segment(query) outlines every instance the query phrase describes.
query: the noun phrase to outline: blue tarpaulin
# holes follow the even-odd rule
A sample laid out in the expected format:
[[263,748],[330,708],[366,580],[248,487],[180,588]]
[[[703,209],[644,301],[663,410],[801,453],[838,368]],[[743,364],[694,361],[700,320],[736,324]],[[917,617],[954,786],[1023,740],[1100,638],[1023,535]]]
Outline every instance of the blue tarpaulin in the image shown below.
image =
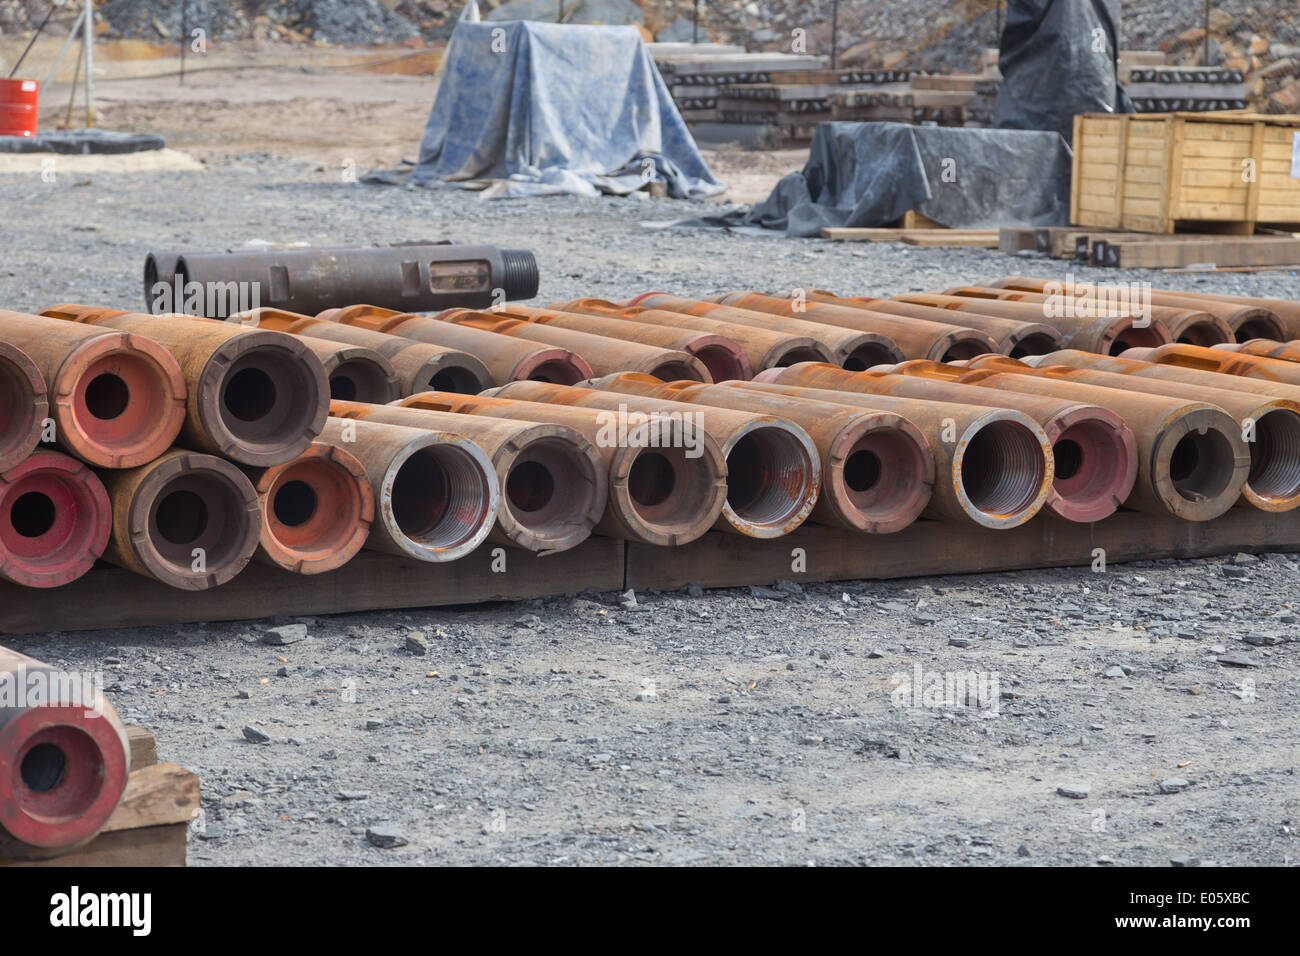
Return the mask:
[[700,199],[719,194],[726,188],[712,176],[636,28],[516,22],[459,23],[450,42],[442,79],[424,134],[418,164],[405,170],[367,174],[366,181],[481,188],[492,198],[555,194],[629,194],[653,180],[665,181],[670,197]]

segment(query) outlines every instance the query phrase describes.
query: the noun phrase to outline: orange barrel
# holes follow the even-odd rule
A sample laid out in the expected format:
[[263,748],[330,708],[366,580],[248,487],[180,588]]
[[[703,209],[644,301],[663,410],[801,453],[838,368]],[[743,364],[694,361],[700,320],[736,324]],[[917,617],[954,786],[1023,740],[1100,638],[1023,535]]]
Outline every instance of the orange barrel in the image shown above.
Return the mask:
[[0,79],[0,135],[11,136],[33,137],[37,134],[39,81],[30,80]]

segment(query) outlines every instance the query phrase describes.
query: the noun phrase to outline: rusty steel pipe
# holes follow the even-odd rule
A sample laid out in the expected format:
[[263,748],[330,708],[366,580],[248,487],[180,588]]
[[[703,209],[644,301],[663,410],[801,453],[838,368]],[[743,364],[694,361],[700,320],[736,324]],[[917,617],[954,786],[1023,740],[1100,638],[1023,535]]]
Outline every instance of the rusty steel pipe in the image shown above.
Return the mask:
[[1067,346],[1112,355],[1129,347],[1158,346],[1172,341],[1172,336],[1166,326],[1157,319],[1133,314],[1093,316],[1050,316],[1045,304],[988,299],[979,299],[924,293],[898,295],[897,300],[943,308],[958,313],[979,313],[1026,321],[1038,321],[1054,326],[1066,336]]
[[[1234,341],[1234,327],[1210,310],[1175,307],[1165,304],[1154,304],[1154,295],[1149,309],[1151,317],[1165,324],[1175,342],[1208,346]],[[977,286],[961,286],[945,290],[943,294],[975,299],[992,299],[1043,304],[1060,301],[1064,293]],[[1083,283],[1073,283],[1070,287],[1075,294],[1073,300],[1077,305],[1082,299],[1085,309],[1089,307],[1087,297],[1095,294],[1095,286]],[[1044,283],[1045,288],[1056,288]]]
[[[1267,511],[1277,512],[1288,511],[1300,506],[1300,402],[1279,398],[1270,398],[1218,388],[1209,388],[1071,366],[1031,362],[1031,368],[1009,370],[1054,379],[1195,401],[1210,402],[1225,410],[1237,420],[1250,455],[1251,465],[1242,494],[1242,503]],[[983,360],[974,360],[971,367],[980,368]]]
[[[796,335],[662,309],[622,305],[600,299],[586,298],[548,306],[554,310],[606,319],[723,336],[740,343],[752,371],[804,361],[822,361],[838,364],[841,360],[836,351],[826,344],[806,335]],[[846,361],[863,362],[887,353],[870,346],[869,351]]]
[[382,404],[395,400],[402,394],[397,372],[391,363],[376,351],[364,346],[337,343],[301,336],[300,341],[321,361],[326,373],[331,399],[366,402]]
[[1283,342],[1270,339],[1258,338],[1239,343],[1233,343],[1214,346],[1217,350],[1276,359],[1294,363],[1300,363],[1300,341],[1293,341]]
[[1198,292],[1159,290],[1200,302],[1216,302],[1266,310],[1274,315],[1280,321],[1282,328],[1281,334],[1257,335],[1252,333],[1258,330],[1251,327],[1238,330],[1239,340],[1247,340],[1258,337],[1290,340],[1300,338],[1300,301],[1294,300],[1237,296]]
[[[1285,335],[1284,321],[1261,300],[1228,300],[1203,294],[1163,290],[1148,290],[1151,304],[1166,310],[1207,313],[1218,320],[1212,327],[1216,337],[1226,327],[1231,333],[1231,337],[1208,341],[1202,340],[1213,336],[1206,334],[1189,337],[1187,344],[1211,346],[1219,342],[1244,341],[1250,338],[1278,338]],[[1049,284],[1054,289],[1053,281],[1022,276],[1011,276],[989,283],[989,287],[1042,293]],[[1153,315],[1164,320],[1173,332],[1175,323],[1154,308]],[[1088,289],[1092,284],[1074,283],[1074,289]]]
[[55,442],[60,448],[95,466],[114,468],[134,467],[156,458],[169,448],[180,432],[185,417],[186,385],[178,362],[160,344],[139,335],[85,327],[45,317],[0,311],[0,340],[20,350],[34,362],[48,388],[48,415],[53,419]]
[[914,522],[929,503],[935,478],[935,464],[926,439],[912,423],[894,413],[854,410],[841,405],[809,402],[784,396],[742,392],[724,385],[695,384],[684,381],[665,383],[643,375],[621,374],[593,380],[590,387],[624,394],[775,415],[799,424],[811,436],[821,456],[822,488],[812,515],[813,521],[879,535],[895,532]]
[[80,461],[56,452],[39,449],[24,461],[0,475],[0,578],[31,588],[53,588],[72,582],[87,572],[105,549],[111,524],[111,509],[102,482]]
[[[885,362],[901,360],[904,351],[892,336],[879,330],[856,327],[844,327],[816,321],[802,316],[790,316],[746,308],[739,308],[711,301],[690,299],[663,293],[646,293],[626,303],[628,307],[661,310],[728,323],[733,326],[759,329],[808,338],[830,349],[832,363],[845,368],[856,370]],[[800,361],[820,361],[820,359],[799,356],[780,364],[790,364]]]
[[567,425],[492,420],[427,408],[444,393],[424,393],[400,399],[400,406],[382,406],[336,401],[330,405],[333,418],[354,419],[461,435],[475,442],[491,458],[501,491],[497,521],[489,537],[496,542],[546,554],[570,549],[588,538],[605,511],[608,495],[604,464],[591,442]]
[[184,311],[177,305],[188,300],[191,287],[212,292],[204,297],[208,318],[223,319],[231,313],[230,300],[241,290],[256,290],[256,302],[305,314],[364,300],[409,312],[462,307],[478,308],[492,305],[499,294],[508,300],[533,298],[537,293],[539,276],[536,258],[531,251],[501,249],[494,246],[423,242],[410,242],[383,246],[270,248],[219,252],[164,252],[147,256],[144,269],[145,303],[147,312]]
[[495,524],[499,508],[499,484],[491,460],[477,444],[461,435],[372,422],[329,418],[322,432],[322,441],[350,452],[365,468],[376,502],[376,513],[367,542],[368,548],[425,562],[446,562],[464,557],[484,542]]
[[926,438],[936,465],[936,480],[926,516],[943,520],[969,521],[993,529],[1014,528],[1028,521],[1046,505],[1053,483],[1053,455],[1050,441],[1042,428],[1027,415],[1009,408],[985,408],[845,389],[845,381],[832,366],[807,364],[763,373],[752,382],[732,385],[824,402],[893,412],[914,423]]
[[135,469],[101,473],[113,510],[113,528],[103,558],[121,567],[181,590],[207,590],[233,579],[246,565],[258,547],[261,517],[256,491],[247,477],[232,463],[209,455],[175,449],[148,464]]
[[[1191,401],[1048,378],[992,367],[983,370],[959,369],[958,381],[1001,389],[1050,396],[1097,405],[1119,413],[1134,434],[1139,452],[1138,476],[1132,493],[1124,503],[1127,508],[1161,514],[1168,513],[1190,521],[1206,521],[1224,514],[1241,496],[1252,463],[1238,424],[1227,411],[1209,402]],[[1014,361],[1002,356],[1002,364]]]
[[441,321],[534,342],[568,349],[582,356],[592,368],[595,375],[611,374],[617,371],[631,371],[642,372],[664,380],[683,379],[704,382],[711,381],[707,368],[697,359],[683,351],[664,349],[547,324],[539,324],[520,318],[503,317],[500,313],[453,309],[439,314],[437,318]]
[[493,385],[491,374],[481,360],[466,352],[415,341],[403,337],[273,309],[258,309],[232,316],[229,320],[243,326],[263,328],[312,339],[364,347],[380,354],[391,364],[397,374],[400,395],[407,395],[432,389],[474,394]]
[[500,384],[517,380],[534,380],[571,384],[595,374],[584,358],[567,349],[552,347],[421,316],[393,312],[366,305],[324,311],[317,317],[328,321],[390,334],[425,343],[465,351],[481,360],[489,370],[494,382]]
[[334,570],[349,562],[364,546],[375,514],[374,495],[363,467],[348,451],[317,441],[291,462],[249,472],[257,494],[261,518],[257,559],[295,573],[312,575]]
[[690,427],[701,429],[716,441],[727,461],[727,496],[716,528],[762,539],[780,537],[794,530],[812,514],[820,489],[820,457],[810,436],[795,423],[770,415],[719,409],[704,411],[690,404],[575,387],[564,387],[532,382],[517,382],[492,391],[493,396],[608,410],[622,415],[632,412],[658,417],[662,421],[690,423]]
[[504,318],[512,318],[660,348],[685,352],[700,361],[706,368],[712,381],[743,380],[752,377],[753,370],[740,343],[728,337],[686,329],[679,329],[625,319],[617,320],[607,317],[511,304],[491,313]]
[[562,425],[583,435],[602,460],[607,475],[608,495],[605,513],[595,527],[596,534],[666,547],[685,544],[702,536],[714,526],[722,512],[726,497],[726,460],[716,442],[702,431],[689,436],[699,442],[691,449],[683,443],[653,444],[620,440],[614,415],[600,410],[492,397],[488,395],[468,396],[434,392],[405,398],[399,403],[402,407],[549,425]]
[[30,455],[40,443],[45,421],[49,413],[48,389],[40,369],[31,357],[14,345],[0,339],[0,475],[16,466]]
[[1130,349],[1119,357],[1149,362],[1153,364],[1174,366],[1290,385],[1300,385],[1300,367],[1286,360],[1218,349],[1183,345],[1168,345],[1153,349]]
[[911,399],[1014,409],[1026,414],[1041,426],[1052,446],[1054,464],[1052,485],[1045,508],[1062,519],[1083,523],[1099,521],[1113,513],[1131,492],[1137,473],[1137,451],[1134,437],[1119,415],[1099,406],[1032,395],[1022,395],[953,381],[946,377],[925,378],[916,373],[928,365],[944,371],[949,366],[923,361],[905,363],[913,374],[894,374],[878,372],[832,374],[829,369],[793,369],[785,379],[791,384],[806,375],[809,382],[821,387]]
[[42,311],[42,315],[148,337],[167,349],[181,365],[188,392],[182,442],[197,450],[215,454],[246,465],[264,467],[290,460],[303,452],[320,431],[327,413],[328,381],[320,360],[297,338],[276,332],[239,328],[214,320],[137,314],[78,305],[61,305]]
[[[1028,322],[966,312],[961,319],[963,325],[988,334],[993,337],[1001,353],[1017,357],[1028,354],[1039,354],[1065,347],[1065,338],[1059,330],[1040,322]],[[805,296],[808,301],[830,305],[862,309],[877,314],[881,313],[922,319],[943,324],[951,324],[951,318],[944,309],[893,300],[867,297],[840,297],[822,290],[807,290]]]
[[122,801],[131,769],[130,747],[125,726],[110,703],[103,697],[97,680],[90,675],[62,671],[0,646],[0,776],[0,856],[16,859],[39,859],[55,857],[89,841],[102,829]]
[[791,298],[787,299],[750,292],[735,292],[712,297],[707,301],[746,311],[761,313],[884,335],[894,342],[905,358],[927,358],[946,361],[997,351],[997,342],[988,334],[955,322],[943,324],[879,313],[866,314],[861,308],[839,306]]

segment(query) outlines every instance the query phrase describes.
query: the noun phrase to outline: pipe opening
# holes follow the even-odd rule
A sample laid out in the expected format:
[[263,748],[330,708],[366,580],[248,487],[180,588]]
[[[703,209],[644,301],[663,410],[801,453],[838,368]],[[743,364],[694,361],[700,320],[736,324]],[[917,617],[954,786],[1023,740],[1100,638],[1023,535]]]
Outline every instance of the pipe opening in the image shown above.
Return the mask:
[[885,346],[873,343],[863,345],[853,350],[841,363],[842,368],[851,371],[864,371],[878,365],[892,364],[900,360],[898,353]]
[[1158,347],[1167,343],[1167,340],[1153,323],[1143,327],[1137,327],[1130,324],[1119,332],[1108,351],[1110,356],[1118,356],[1129,348]]
[[779,357],[778,361],[775,363],[776,367],[786,367],[805,362],[827,362],[826,356],[817,350],[804,347],[795,347]]
[[10,510],[10,522],[15,532],[25,538],[38,538],[49,532],[54,526],[57,512],[54,502],[44,493],[33,491],[20,495],[14,502]]
[[110,420],[118,418],[126,409],[130,401],[130,391],[125,381],[115,374],[105,372],[95,376],[87,385],[85,395],[85,405],[90,414],[101,420]]
[[1251,465],[1248,481],[1251,490],[1262,497],[1275,498],[1291,498],[1300,493],[1300,417],[1286,410],[1273,410],[1256,419],[1254,441],[1247,444],[1251,454]]
[[257,517],[249,515],[247,501],[239,485],[220,471],[203,467],[178,474],[163,484],[149,504],[149,543],[155,556],[169,567],[159,569],[159,573],[180,575],[188,580],[194,574],[204,575],[241,558],[250,523]]
[[585,377],[580,370],[566,362],[554,361],[548,361],[540,364],[529,373],[528,380],[568,386],[576,384]]
[[984,426],[970,439],[963,454],[960,469],[963,490],[973,506],[982,513],[1001,516],[1016,515],[1037,500],[1045,474],[1045,464],[1041,448],[1033,433],[1018,423],[1010,421],[995,421]]
[[586,537],[600,516],[599,497],[603,478],[600,467],[585,451],[585,447],[565,438],[551,436],[532,439],[511,465],[506,477],[501,513],[529,532],[532,540],[520,542],[526,547],[540,549],[567,548]]
[[1214,325],[1206,322],[1191,322],[1183,327],[1176,339],[1177,344],[1185,344],[1203,347],[1211,347],[1225,341]]
[[736,355],[729,349],[719,346],[707,346],[694,349],[693,355],[704,364],[714,382],[719,382],[744,379],[742,366]]
[[1055,467],[1055,477],[1059,480],[1068,480],[1077,476],[1083,464],[1083,452],[1078,442],[1070,439],[1061,439],[1054,444],[1053,448]]
[[1255,339],[1278,339],[1278,331],[1274,324],[1268,321],[1252,320],[1246,320],[1235,329],[1235,338],[1237,342],[1242,343]]
[[463,394],[476,394],[479,389],[479,380],[467,370],[457,367],[448,367],[440,370],[430,378],[424,390],[431,390]]
[[675,468],[663,454],[646,451],[637,456],[629,472],[628,487],[629,493],[635,504],[646,507],[651,507],[661,504],[671,496],[676,482]]
[[276,403],[277,393],[274,381],[263,369],[255,367],[245,367],[234,374],[227,380],[223,396],[224,405],[231,415],[243,422],[259,421],[271,412]]
[[340,400],[385,404],[392,396],[388,375],[382,367],[369,360],[361,359],[353,359],[339,364],[333,371],[329,378],[331,397]]
[[542,509],[554,499],[556,484],[554,477],[548,468],[538,461],[524,461],[511,468],[506,480],[506,492],[513,509],[524,512],[536,512]]
[[849,455],[845,462],[843,472],[846,485],[854,492],[859,493],[867,491],[877,484],[881,476],[881,460],[872,450],[857,450]]
[[795,436],[783,429],[767,427],[748,432],[734,445],[728,455],[727,503],[735,514],[746,523],[757,525],[779,525],[794,517],[803,506],[808,492],[809,464],[805,449]]
[[1049,335],[1041,333],[1033,333],[1017,341],[1012,347],[1009,353],[1010,357],[1019,359],[1028,356],[1048,354],[1061,348],[1061,342]]
[[979,340],[963,339],[958,339],[949,344],[939,361],[947,362],[971,359],[989,352],[987,342]]
[[461,544],[478,532],[487,518],[490,493],[487,478],[471,457],[452,444],[419,448],[401,464],[393,481],[391,500],[393,520],[402,534],[425,548],[447,548]]
[[44,742],[33,746],[22,759],[20,767],[21,778],[27,789],[35,793],[46,793],[56,788],[65,778],[67,770],[67,757],[63,750],[54,743]]
[[315,515],[318,505],[318,498],[315,491],[307,482],[300,480],[291,480],[278,489],[274,496],[272,504],[274,515],[279,522],[289,527],[298,527],[306,523]]
[[1196,502],[1221,495],[1232,479],[1234,455],[1232,446],[1226,437],[1216,430],[1208,429],[1204,433],[1192,432],[1181,438],[1171,453],[1169,464],[1169,475],[1176,491],[1185,499]]
[[197,540],[208,526],[209,518],[208,508],[202,497],[192,491],[179,490],[166,495],[159,503],[156,514],[156,521],[159,533],[170,543],[180,545],[188,544]]
[[347,401],[356,401],[359,390],[356,382],[345,374],[334,373],[329,380],[331,399]]
[[653,377],[665,382],[686,381],[698,382],[702,380],[698,369],[679,361],[668,361],[654,368],[649,374]]

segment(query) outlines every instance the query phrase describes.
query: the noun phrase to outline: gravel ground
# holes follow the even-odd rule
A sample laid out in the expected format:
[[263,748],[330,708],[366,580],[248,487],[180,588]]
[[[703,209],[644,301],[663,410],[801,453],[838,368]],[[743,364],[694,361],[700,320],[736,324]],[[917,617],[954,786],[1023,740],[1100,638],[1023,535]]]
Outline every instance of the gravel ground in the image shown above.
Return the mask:
[[[306,619],[307,639],[279,647],[262,642],[273,621],[7,638],[17,650],[80,670],[103,666],[120,712],[157,732],[161,754],[201,774],[206,814],[190,850],[193,864],[622,863],[1168,864],[1176,858],[1236,866],[1295,861],[1298,660],[1289,592],[1300,574],[1294,555],[1088,568],[723,592],[642,594],[630,610],[614,595],[585,594],[545,601]],[[0,268],[0,302],[27,312],[67,300],[139,309],[141,260],[153,246],[223,247],[252,239],[336,243],[449,237],[537,249],[543,272],[541,303],[585,294],[620,297],[653,288],[690,293],[805,287],[869,294],[940,288],[1009,272],[1058,273],[1062,264],[1012,260],[991,252],[763,239],[639,226],[712,208],[668,201],[543,199],[490,204],[464,194],[349,185],[316,164],[241,154],[195,174],[0,177],[6,254]],[[920,706],[904,689],[919,665],[924,677],[975,670],[986,693],[953,706]],[[1275,273],[1156,278],[1157,284],[1296,298],[1296,277]],[[1148,274],[1078,269],[1080,276],[1116,281],[1152,278]]]

